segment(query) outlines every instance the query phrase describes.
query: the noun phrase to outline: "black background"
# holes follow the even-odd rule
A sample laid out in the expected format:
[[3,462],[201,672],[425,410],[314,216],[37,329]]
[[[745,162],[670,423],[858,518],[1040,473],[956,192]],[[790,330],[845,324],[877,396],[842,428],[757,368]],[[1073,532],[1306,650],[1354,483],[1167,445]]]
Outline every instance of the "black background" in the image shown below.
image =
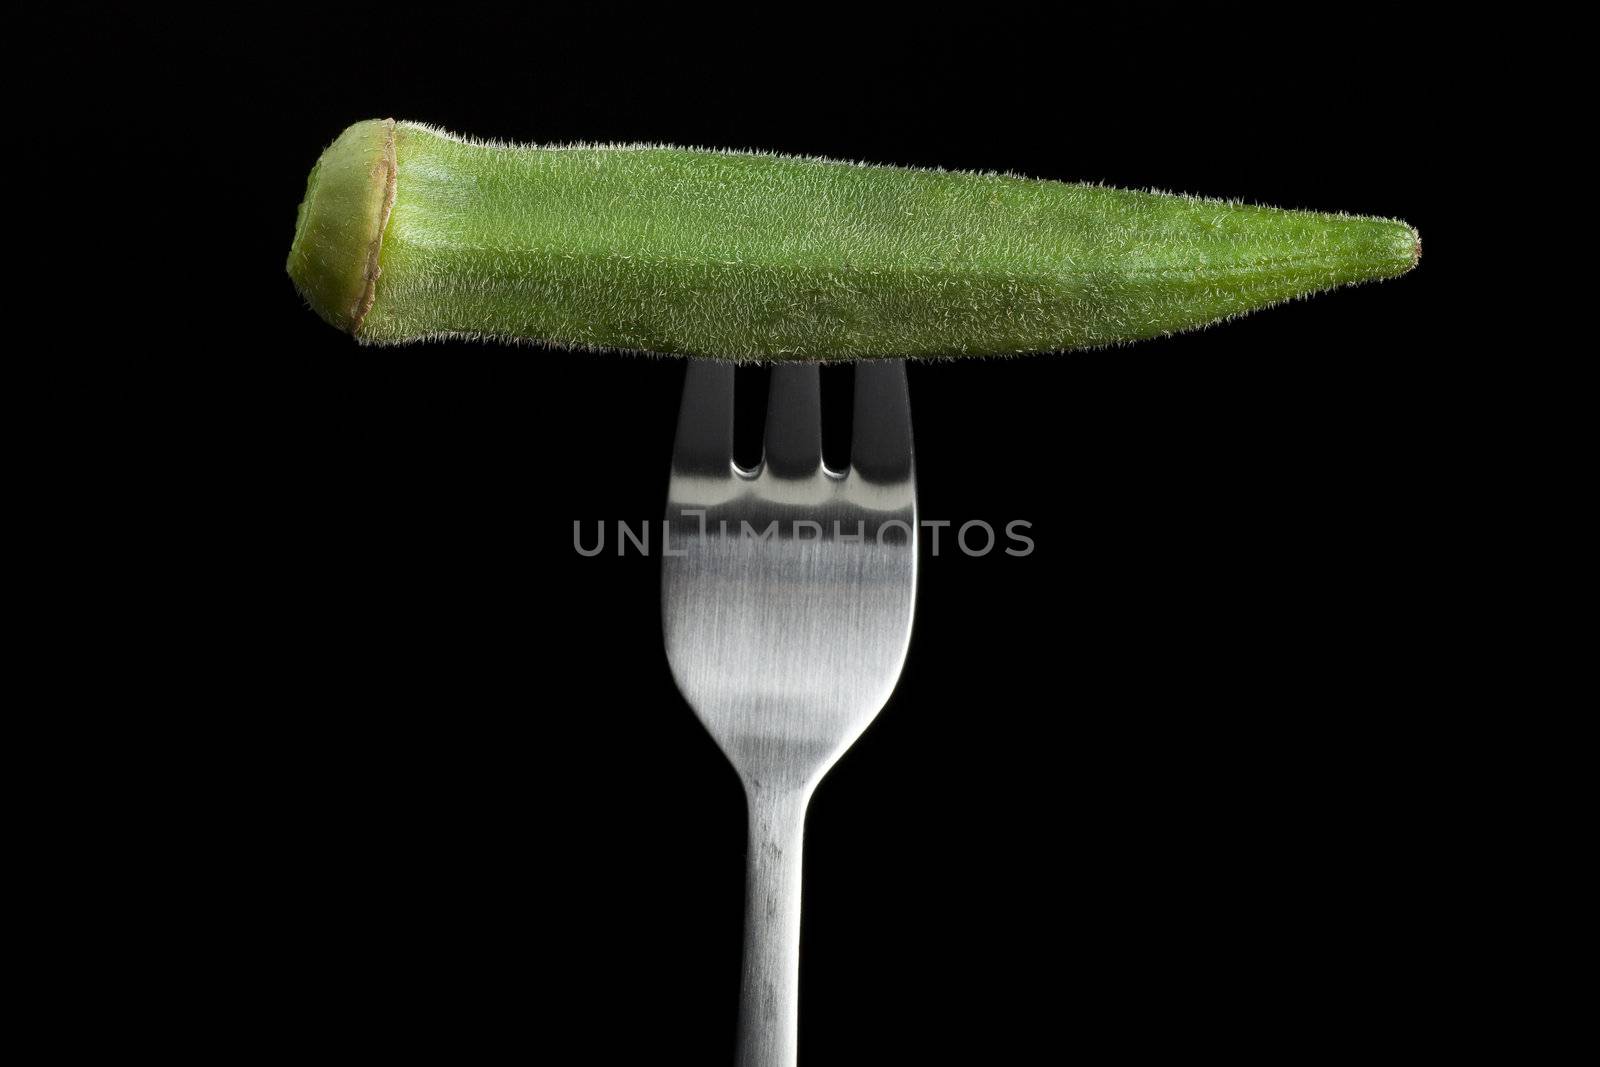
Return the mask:
[[1270,1059],[1422,1039],[1437,1018],[1430,991],[1450,956],[1438,802],[1443,713],[1412,697],[1430,548],[1414,521],[1435,490],[1441,260],[1439,145],[1450,93],[1392,18],[1313,26],[1156,18],[1046,22],[983,9],[868,33],[864,14],[733,13],[707,24],[620,14],[466,21],[435,9],[430,15],[315,20],[278,34],[245,27],[214,45],[215,73],[184,88],[221,105],[239,141],[217,140],[251,210],[226,222],[230,329],[182,354],[186,488],[217,505],[192,540],[216,556],[209,608],[227,638],[215,662],[217,809],[191,815],[194,846],[226,870],[215,958],[265,978],[263,1042],[331,1027],[341,1047],[531,1054],[576,1041],[567,1063],[729,1062],[736,1011],[745,825],[738,781],[675,691],[660,645],[657,559],[576,554],[572,525],[653,520],[661,514],[682,362],[464,343],[360,348],[305,309],[282,270],[305,177],[320,150],[353,120],[392,116],[513,142],[663,142],[1027,174],[1405,218],[1428,243],[1421,267],[1404,279],[1325,295],[1185,336],[1097,352],[910,367],[923,518],[1031,522],[1032,556],[969,558],[946,541],[923,565],[912,650],[896,697],[818,789],[807,826],[801,1046],[807,1063],[1015,1063],[1207,1049]]

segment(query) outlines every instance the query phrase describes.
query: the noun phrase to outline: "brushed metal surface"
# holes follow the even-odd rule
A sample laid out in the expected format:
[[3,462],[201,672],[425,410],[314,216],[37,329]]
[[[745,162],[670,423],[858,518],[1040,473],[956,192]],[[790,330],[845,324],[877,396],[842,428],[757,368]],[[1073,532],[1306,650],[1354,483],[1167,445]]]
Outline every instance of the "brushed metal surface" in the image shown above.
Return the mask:
[[738,1061],[741,1067],[794,1067],[797,1051],[801,854],[806,806],[817,783],[887,702],[902,669],[911,633],[917,566],[916,509],[908,395],[903,361],[875,361],[856,365],[851,468],[839,474],[823,468],[816,365],[777,366],[772,373],[763,462],[754,472],[733,463],[733,365],[693,360],[688,363],[674,455],[663,557],[663,625],[668,658],[678,687],[744,782],[749,814],[749,845]]

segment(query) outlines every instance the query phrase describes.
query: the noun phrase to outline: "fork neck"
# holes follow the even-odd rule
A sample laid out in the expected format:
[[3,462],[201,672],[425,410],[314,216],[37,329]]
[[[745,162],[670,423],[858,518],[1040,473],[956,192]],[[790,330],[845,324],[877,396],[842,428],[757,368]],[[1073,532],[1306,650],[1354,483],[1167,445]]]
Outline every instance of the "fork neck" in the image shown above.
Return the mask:
[[759,810],[777,816],[789,816],[797,812],[802,818],[815,789],[816,780],[795,781],[778,778],[758,778],[750,776],[741,776],[748,805],[752,814]]
[[745,936],[737,1062],[740,1067],[794,1067],[798,1056],[799,954],[803,836],[806,808],[813,785],[766,784],[746,779],[749,822]]

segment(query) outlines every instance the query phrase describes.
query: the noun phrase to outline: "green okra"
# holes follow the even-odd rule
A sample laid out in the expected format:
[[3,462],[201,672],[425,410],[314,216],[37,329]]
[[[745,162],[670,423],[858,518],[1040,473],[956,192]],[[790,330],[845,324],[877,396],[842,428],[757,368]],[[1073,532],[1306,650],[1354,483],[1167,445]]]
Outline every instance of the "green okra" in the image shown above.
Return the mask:
[[296,286],[322,318],[364,342],[389,343],[460,336],[749,360],[988,355],[1076,349],[1171,334],[1336,286],[1403,275],[1421,255],[1418,233],[1402,222],[999,175],[871,166],[766,154],[639,146],[526,147],[468,141],[419,124],[374,119],[351,126],[327,149],[311,172],[287,266]]

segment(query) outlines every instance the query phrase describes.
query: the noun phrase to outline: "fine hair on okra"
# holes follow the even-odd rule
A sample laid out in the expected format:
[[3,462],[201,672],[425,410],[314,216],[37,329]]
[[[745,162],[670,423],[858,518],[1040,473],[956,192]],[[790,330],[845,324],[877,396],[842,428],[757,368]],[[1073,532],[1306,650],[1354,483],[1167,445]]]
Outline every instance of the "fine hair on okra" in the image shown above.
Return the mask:
[[1403,222],[1004,175],[856,164],[772,154],[635,145],[520,146],[469,140],[418,123],[372,120],[351,125],[323,154],[310,174],[287,267],[301,294],[322,318],[363,342],[383,344],[461,337],[746,360],[985,356],[1081,349],[1172,334],[1336,287],[1405,274],[1421,256],[1418,233]]

